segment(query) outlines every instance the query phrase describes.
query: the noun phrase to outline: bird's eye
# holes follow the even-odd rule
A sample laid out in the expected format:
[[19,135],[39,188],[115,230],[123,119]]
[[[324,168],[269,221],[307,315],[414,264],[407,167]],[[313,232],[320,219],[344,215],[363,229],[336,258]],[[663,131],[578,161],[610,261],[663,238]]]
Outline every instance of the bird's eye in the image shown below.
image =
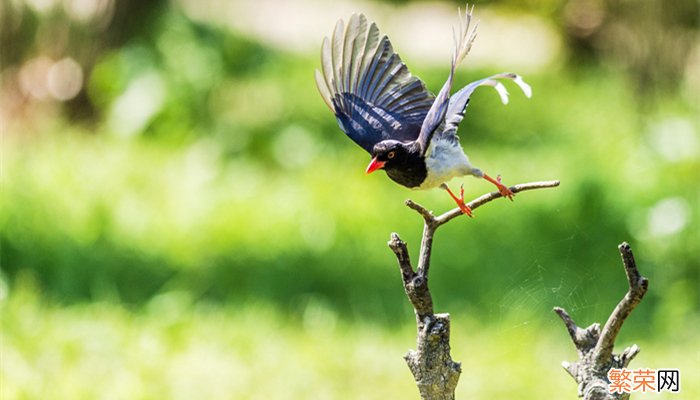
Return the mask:
[[394,158],[395,154],[395,151],[391,151],[387,154],[387,158],[390,159]]

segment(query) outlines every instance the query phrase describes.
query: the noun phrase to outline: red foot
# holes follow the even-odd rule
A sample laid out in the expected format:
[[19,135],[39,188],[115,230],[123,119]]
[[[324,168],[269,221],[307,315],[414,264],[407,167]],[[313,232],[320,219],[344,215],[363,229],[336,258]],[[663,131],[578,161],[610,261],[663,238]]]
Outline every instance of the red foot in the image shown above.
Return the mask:
[[499,174],[495,180],[486,174],[482,176],[487,180],[497,186],[499,192],[502,196],[507,198],[511,200],[512,202],[514,194],[507,186],[506,186],[501,183],[501,177]]
[[473,217],[472,211],[470,207],[466,204],[465,205],[463,194],[464,193],[463,184],[460,188],[460,197],[455,196],[446,184],[444,186],[448,193],[453,199],[457,204],[457,205],[463,213],[470,217]]

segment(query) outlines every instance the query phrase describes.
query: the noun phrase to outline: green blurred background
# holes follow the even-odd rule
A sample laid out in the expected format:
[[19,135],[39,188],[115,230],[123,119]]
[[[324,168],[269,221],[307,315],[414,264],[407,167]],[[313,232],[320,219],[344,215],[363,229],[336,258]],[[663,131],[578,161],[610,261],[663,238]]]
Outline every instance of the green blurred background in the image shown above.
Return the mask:
[[[380,174],[364,176],[368,156],[344,136],[318,94],[313,79],[323,36],[330,34],[337,19],[360,11],[378,23],[412,71],[436,91],[447,77],[458,1],[273,1],[3,0],[0,4],[0,112],[2,171],[0,178],[0,394],[3,399],[259,399],[282,398],[359,399],[418,398],[402,356],[414,343],[414,323],[393,255],[386,246],[390,232],[399,232],[414,253],[418,248],[422,220],[402,203],[408,197],[440,213],[455,206],[443,191],[410,192]],[[453,358],[464,363],[458,398],[576,398],[576,385],[558,364],[577,357],[564,328],[550,309],[563,305],[581,326],[604,321],[627,288],[616,245],[630,241],[643,274],[650,279],[650,292],[622,329],[617,351],[636,342],[643,349],[631,367],[681,369],[682,394],[634,396],[652,399],[700,398],[700,133],[700,7],[698,1],[498,0],[475,3],[481,30],[473,51],[457,73],[456,87],[500,71],[520,72],[534,89],[529,101],[511,85],[511,103],[504,107],[489,89],[476,92],[459,133],[473,164],[511,183],[560,178],[560,188],[517,195],[515,202],[497,201],[440,229],[434,247],[431,285],[437,311],[452,313]],[[465,177],[465,196],[472,198],[493,189],[488,183]]]

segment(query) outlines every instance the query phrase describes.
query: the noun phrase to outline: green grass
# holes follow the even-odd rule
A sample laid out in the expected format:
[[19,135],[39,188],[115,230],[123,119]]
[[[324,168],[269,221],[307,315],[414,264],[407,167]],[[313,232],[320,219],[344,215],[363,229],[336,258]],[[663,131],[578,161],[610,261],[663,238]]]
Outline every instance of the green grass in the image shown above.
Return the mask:
[[[281,314],[273,307],[253,303],[228,307],[194,302],[184,291],[160,294],[138,311],[103,302],[59,306],[47,302],[26,282],[0,302],[1,339],[0,344],[0,396],[4,399],[401,399],[418,398],[412,378],[401,356],[414,345],[414,327],[410,320],[391,329],[370,323],[347,323],[319,302],[310,302],[299,319]],[[574,361],[576,354],[564,328],[551,312],[539,324],[516,320],[487,325],[459,310],[452,310],[452,352],[454,360],[461,361],[463,370],[457,393],[461,399],[576,399],[576,385],[559,365],[562,360]],[[647,341],[643,336],[619,343],[617,349],[635,342],[643,349],[631,367],[680,368],[682,375],[682,394],[675,396],[647,395],[634,398],[663,399],[691,399],[700,396],[697,338],[681,334],[681,340]]]

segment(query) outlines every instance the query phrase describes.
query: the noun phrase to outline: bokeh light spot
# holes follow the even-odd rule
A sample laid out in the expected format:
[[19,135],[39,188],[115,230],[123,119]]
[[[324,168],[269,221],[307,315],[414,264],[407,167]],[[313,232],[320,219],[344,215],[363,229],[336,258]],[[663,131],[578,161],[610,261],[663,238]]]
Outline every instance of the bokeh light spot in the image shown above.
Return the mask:
[[58,100],[63,101],[69,100],[75,97],[81,91],[83,84],[83,72],[81,67],[76,61],[71,58],[65,58],[53,64],[48,71],[47,78],[47,84],[48,90],[53,97]]
[[649,134],[649,140],[653,148],[665,159],[672,162],[695,158],[700,152],[700,141],[691,121],[682,118],[672,117],[652,125]]
[[291,125],[283,130],[278,137],[274,145],[274,153],[276,158],[280,165],[287,167],[294,168],[302,167],[306,165],[315,157],[317,150],[311,135],[304,129],[297,125]]
[[159,75],[154,72],[150,72],[143,75],[133,80],[122,95],[117,98],[113,105],[108,123],[110,128],[118,135],[128,137],[133,136],[141,131],[150,120],[161,108],[165,99],[165,86]]
[[677,197],[673,197],[664,199],[655,204],[649,211],[647,215],[647,228],[650,235],[655,237],[668,236],[680,232],[688,223],[690,211],[687,203],[684,199]]
[[47,76],[53,64],[52,60],[44,56],[40,56],[26,62],[21,68],[19,74],[20,88],[25,95],[33,97],[39,100],[46,100],[50,95],[47,86]]

